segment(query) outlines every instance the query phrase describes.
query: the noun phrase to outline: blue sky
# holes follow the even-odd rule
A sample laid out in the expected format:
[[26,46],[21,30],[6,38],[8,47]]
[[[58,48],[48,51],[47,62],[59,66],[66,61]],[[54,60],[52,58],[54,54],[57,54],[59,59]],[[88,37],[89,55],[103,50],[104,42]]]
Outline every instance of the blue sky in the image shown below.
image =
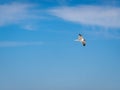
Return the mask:
[[[120,90],[120,17],[120,0],[1,0],[0,3],[0,90]],[[84,47],[78,42],[73,41],[78,37],[78,34],[81,33],[85,38],[88,44]]]

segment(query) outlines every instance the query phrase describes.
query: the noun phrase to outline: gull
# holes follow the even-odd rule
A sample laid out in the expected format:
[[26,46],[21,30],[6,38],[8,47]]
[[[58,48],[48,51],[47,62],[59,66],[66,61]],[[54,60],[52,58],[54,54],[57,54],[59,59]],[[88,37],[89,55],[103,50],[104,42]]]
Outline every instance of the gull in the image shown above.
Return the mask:
[[81,42],[84,47],[86,45],[86,41],[80,33],[78,36],[78,39],[74,40],[77,41]]

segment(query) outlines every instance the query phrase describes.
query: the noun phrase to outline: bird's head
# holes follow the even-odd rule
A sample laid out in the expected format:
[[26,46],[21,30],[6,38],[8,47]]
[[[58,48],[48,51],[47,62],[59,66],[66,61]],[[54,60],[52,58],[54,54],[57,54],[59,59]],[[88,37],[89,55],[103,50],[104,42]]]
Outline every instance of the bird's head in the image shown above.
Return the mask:
[[82,36],[80,33],[79,36]]

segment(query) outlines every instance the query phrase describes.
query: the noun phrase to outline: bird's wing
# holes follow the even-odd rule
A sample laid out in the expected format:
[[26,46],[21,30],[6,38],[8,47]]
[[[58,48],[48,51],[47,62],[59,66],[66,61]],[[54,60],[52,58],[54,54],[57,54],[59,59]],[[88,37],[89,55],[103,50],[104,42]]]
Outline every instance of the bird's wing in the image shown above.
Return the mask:
[[85,46],[86,44],[85,38],[82,42],[82,45]]

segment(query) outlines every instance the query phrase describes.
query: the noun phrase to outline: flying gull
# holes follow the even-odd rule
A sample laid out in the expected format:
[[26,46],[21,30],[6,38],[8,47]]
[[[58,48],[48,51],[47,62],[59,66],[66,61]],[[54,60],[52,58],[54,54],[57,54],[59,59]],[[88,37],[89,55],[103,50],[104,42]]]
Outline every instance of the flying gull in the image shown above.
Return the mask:
[[86,41],[81,34],[79,34],[78,39],[74,40],[77,41],[81,42],[84,47],[86,45]]

